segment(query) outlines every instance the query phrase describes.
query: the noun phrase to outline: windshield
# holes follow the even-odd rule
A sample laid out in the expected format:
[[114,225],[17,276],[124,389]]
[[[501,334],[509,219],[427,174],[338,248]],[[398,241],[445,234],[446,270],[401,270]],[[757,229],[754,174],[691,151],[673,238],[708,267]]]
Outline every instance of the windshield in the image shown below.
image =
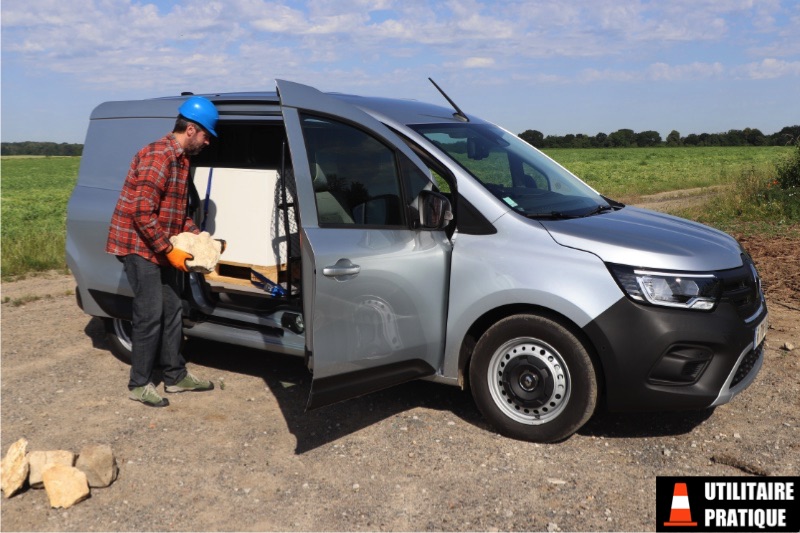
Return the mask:
[[460,124],[424,124],[410,126],[424,136],[477,179],[494,195],[517,212],[532,218],[567,218],[587,216],[612,209],[607,201],[587,185],[521,139],[491,124],[464,123]]

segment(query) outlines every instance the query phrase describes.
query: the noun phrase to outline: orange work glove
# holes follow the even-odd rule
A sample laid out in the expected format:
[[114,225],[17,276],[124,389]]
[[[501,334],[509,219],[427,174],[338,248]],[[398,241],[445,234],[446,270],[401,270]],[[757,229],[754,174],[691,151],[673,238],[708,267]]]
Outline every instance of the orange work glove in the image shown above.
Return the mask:
[[185,261],[189,260],[194,259],[193,255],[183,250],[179,249],[173,246],[170,251],[166,255],[167,259],[173,267],[181,271],[185,272],[189,271]]

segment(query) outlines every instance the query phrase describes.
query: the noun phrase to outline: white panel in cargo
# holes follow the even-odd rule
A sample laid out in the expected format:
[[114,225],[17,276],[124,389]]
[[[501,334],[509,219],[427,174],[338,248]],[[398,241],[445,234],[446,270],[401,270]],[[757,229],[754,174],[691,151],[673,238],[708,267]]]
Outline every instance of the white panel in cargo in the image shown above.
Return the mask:
[[[280,185],[277,170],[197,167],[194,174],[194,182],[203,207],[208,196],[208,211],[205,229],[215,237],[226,240],[227,248],[221,259],[222,262],[252,265],[273,266],[279,263],[279,249],[285,250],[285,241],[280,212],[274,207],[280,203]],[[200,226],[203,221],[196,221]],[[209,175],[211,183],[209,188]]]

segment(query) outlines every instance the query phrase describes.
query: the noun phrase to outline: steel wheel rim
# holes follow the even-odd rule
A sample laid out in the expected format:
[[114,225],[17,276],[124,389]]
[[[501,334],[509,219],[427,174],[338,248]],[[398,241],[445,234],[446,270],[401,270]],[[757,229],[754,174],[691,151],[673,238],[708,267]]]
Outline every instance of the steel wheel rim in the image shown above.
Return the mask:
[[132,342],[131,338],[132,330],[132,324],[130,321],[118,319],[113,319],[114,332],[117,338],[126,349],[130,351],[132,350]]
[[571,381],[568,367],[560,353],[550,345],[538,339],[525,337],[513,339],[499,347],[492,356],[488,367],[487,378],[491,395],[498,408],[507,416],[516,422],[532,425],[544,424],[560,415],[568,403],[571,390]]

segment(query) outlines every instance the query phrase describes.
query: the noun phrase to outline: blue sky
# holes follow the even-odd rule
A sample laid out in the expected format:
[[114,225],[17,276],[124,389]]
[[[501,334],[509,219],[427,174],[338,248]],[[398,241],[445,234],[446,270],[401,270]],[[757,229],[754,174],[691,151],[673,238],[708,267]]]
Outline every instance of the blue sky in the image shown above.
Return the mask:
[[427,80],[431,76],[467,112],[499,124],[516,133],[533,128],[548,134],[612,132],[622,128],[659,131],[664,138],[673,128],[683,135],[754,127],[768,134],[800,122],[800,0],[451,0],[274,0],[4,0],[0,6],[2,30],[2,141],[83,142],[91,109],[104,101],[155,97],[173,94],[273,89],[275,77],[308,84],[321,90],[418,99],[447,105]]

